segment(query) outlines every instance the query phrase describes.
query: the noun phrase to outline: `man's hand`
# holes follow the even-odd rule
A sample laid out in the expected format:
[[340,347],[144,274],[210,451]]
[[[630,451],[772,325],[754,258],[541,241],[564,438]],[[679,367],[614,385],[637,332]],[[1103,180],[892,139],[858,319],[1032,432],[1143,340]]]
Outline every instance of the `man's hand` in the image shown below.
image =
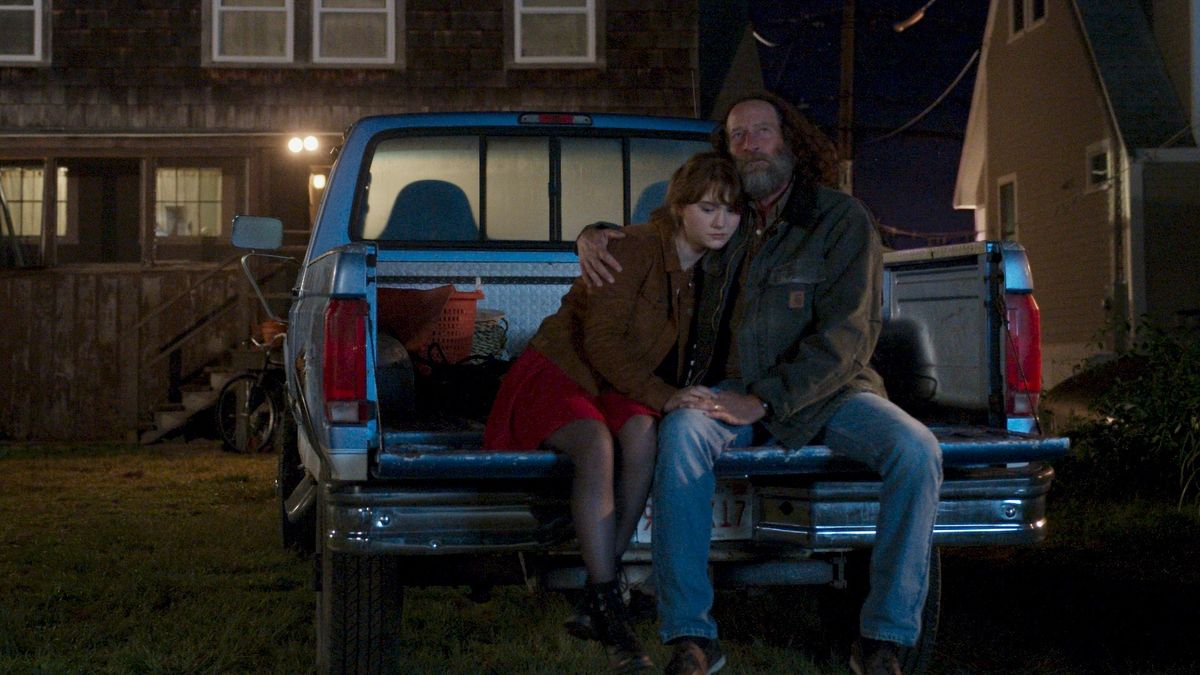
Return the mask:
[[744,394],[728,391],[719,391],[712,402],[705,408],[709,417],[732,425],[745,425],[752,424],[762,419],[766,413],[762,400],[752,394]]
[[708,387],[697,385],[678,390],[664,405],[663,412],[668,413],[679,408],[693,408],[703,410],[710,410],[712,405],[716,402],[716,392]]
[[613,274],[623,271],[621,265],[608,251],[608,244],[611,239],[622,239],[625,235],[620,229],[588,227],[579,234],[576,241],[576,250],[579,257],[582,275],[587,285],[593,287],[599,287],[615,281]]

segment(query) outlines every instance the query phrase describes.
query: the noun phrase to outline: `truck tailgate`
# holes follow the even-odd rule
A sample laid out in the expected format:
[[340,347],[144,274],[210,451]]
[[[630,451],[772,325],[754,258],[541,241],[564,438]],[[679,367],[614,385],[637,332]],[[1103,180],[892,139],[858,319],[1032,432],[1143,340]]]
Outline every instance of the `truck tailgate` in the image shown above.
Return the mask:
[[[386,480],[543,478],[570,474],[569,459],[548,450],[485,452],[480,450],[481,435],[477,433],[388,432],[384,436],[384,449],[377,455],[373,470],[375,477]],[[1069,450],[1069,439],[1036,436],[994,429],[955,426],[931,428],[941,444],[944,467],[951,468],[1047,461],[1062,457]],[[824,445],[810,445],[796,450],[773,447],[741,448],[727,451],[718,460],[715,468],[718,478],[739,478],[796,475],[863,470],[862,464],[835,455]]]

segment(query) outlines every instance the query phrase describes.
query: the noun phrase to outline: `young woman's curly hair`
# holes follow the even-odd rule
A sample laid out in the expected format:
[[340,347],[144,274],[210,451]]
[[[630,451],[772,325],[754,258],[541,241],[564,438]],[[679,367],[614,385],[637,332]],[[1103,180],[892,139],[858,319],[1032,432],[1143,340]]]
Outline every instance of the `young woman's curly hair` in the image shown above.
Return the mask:
[[768,103],[776,110],[784,138],[791,148],[796,160],[796,174],[798,178],[809,183],[835,186],[837,182],[837,151],[830,139],[817,127],[806,119],[794,106],[778,95],[765,91],[740,96],[727,107],[720,124],[714,131],[711,139],[714,146],[719,152],[729,155],[729,143],[725,123],[731,110],[740,103],[752,100],[758,100]]

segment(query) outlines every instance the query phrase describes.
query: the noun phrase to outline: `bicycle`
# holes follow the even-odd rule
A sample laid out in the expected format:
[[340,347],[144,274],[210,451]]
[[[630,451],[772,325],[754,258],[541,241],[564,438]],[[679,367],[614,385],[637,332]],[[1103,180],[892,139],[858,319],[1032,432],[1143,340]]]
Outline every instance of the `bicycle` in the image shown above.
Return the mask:
[[271,338],[260,341],[252,337],[249,341],[263,353],[263,364],[231,378],[221,389],[216,402],[216,420],[225,450],[232,452],[250,454],[268,451],[285,410],[283,400],[285,387],[280,346],[285,335],[281,332]]

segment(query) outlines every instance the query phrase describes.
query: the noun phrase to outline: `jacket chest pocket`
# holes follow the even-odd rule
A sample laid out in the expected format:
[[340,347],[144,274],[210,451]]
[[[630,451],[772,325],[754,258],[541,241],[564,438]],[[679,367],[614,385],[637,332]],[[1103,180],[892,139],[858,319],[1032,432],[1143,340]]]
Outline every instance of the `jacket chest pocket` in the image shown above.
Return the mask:
[[773,342],[776,338],[791,341],[811,322],[813,314],[812,309],[817,288],[826,278],[825,262],[820,259],[802,258],[774,268],[768,274],[766,285],[762,292],[760,316],[764,319],[766,328]]

